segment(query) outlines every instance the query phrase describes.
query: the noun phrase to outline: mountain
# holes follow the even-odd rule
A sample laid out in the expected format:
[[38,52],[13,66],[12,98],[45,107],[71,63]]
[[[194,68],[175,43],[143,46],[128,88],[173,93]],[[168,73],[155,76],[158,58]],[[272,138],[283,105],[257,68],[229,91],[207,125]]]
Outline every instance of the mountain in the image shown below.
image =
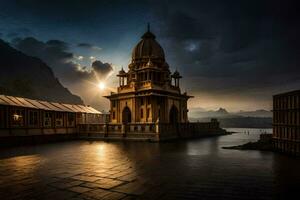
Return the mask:
[[240,111],[234,114],[241,116],[248,117],[272,117],[272,113],[273,112],[269,111],[263,109],[259,109],[261,110],[249,111]]
[[218,110],[214,111],[213,110],[205,111],[202,107],[199,111],[199,109],[191,109],[189,116],[190,121],[194,122],[199,121],[201,122],[210,121],[211,118],[216,118],[219,120],[221,127],[228,128],[263,128],[271,128],[272,126],[272,112],[270,111],[265,110],[261,109],[262,110],[249,111],[229,112],[224,108],[219,108]]
[[[220,123],[220,126],[223,128],[272,128],[272,118],[270,117],[254,117],[232,116],[234,117],[221,118],[217,118]],[[192,122],[207,122],[211,120],[211,118],[209,117],[207,118],[190,118],[188,119]]]
[[213,118],[217,118],[222,117],[222,118],[231,116],[231,114],[224,108],[219,108],[219,109],[215,111],[211,110],[208,111],[204,109],[193,109],[195,108],[191,109],[190,113],[189,114],[190,117],[195,118],[206,118],[208,117]]
[[220,109],[215,112],[220,115],[225,115],[229,114],[226,109],[222,108],[218,108]]
[[46,65],[43,61],[37,58],[29,56],[13,48],[7,43],[0,39],[0,71],[1,69],[0,78],[0,94],[4,94],[8,95],[24,97],[49,101],[59,102],[66,103],[83,104],[82,99],[78,96],[72,94],[68,89],[63,87],[62,85],[54,75],[54,74],[50,67]]
[[224,108],[219,108],[218,110],[214,111],[215,110],[210,110],[208,111],[202,108],[200,109],[196,108],[195,110],[194,108],[190,110],[190,113],[189,113],[192,118],[207,118],[209,117],[214,118],[212,117],[221,118],[228,118],[247,117],[263,117],[263,118],[267,117],[272,117],[272,112],[267,110],[262,109],[253,111],[242,111],[242,110],[238,112],[229,112]]

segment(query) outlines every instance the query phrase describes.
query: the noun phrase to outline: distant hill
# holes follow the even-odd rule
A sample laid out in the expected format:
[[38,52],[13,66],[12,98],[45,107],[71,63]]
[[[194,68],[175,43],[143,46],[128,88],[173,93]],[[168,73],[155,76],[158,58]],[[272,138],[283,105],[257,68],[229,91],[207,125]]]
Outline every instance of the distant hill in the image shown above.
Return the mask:
[[218,108],[220,109],[216,111],[216,113],[221,115],[225,115],[229,114],[225,108]]
[[30,98],[50,101],[66,103],[83,104],[82,99],[78,96],[72,94],[68,89],[63,87],[61,83],[55,77],[53,72],[50,67],[46,65],[43,61],[37,58],[29,56],[13,48],[7,43],[0,39],[0,71],[1,69],[0,78],[0,94],[3,94]]
[[[272,128],[272,118],[270,117],[244,117],[239,116],[239,117],[219,118],[217,118],[220,123],[220,126],[223,128]],[[205,122],[210,121],[211,118],[190,118],[190,121],[193,122],[197,122],[197,121],[201,122]]]
[[190,117],[195,118],[205,118],[209,117],[213,118],[216,117],[221,117],[223,118],[232,116],[234,114],[229,113],[225,108],[219,108],[219,109],[215,111],[211,110],[208,111],[203,109],[191,109],[190,113],[189,114]]
[[191,111],[189,114],[190,118],[190,121],[195,121],[193,122],[200,121],[210,121],[211,118],[217,118],[220,122],[222,127],[226,128],[230,127],[243,128],[271,128],[272,126],[272,112],[270,111],[265,110],[261,109],[262,110],[249,111],[229,112],[224,108],[219,108],[219,109],[215,111],[211,110],[207,111],[201,108],[202,109],[191,109]]
[[189,116],[193,118],[198,118],[217,117],[225,118],[242,117],[272,117],[272,112],[267,110],[262,109],[253,111],[242,111],[242,110],[238,112],[229,112],[224,108],[220,108],[217,110],[206,110],[202,108],[195,108],[191,109],[190,108]]
[[249,111],[240,111],[234,114],[241,116],[248,117],[272,117],[272,113],[273,112],[269,111],[263,109],[259,109],[261,110]]

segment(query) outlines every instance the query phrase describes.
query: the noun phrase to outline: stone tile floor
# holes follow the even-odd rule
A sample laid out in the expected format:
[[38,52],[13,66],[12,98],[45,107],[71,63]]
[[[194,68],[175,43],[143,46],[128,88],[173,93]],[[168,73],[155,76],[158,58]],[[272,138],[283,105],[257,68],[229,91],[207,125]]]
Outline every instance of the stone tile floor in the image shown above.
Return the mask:
[[286,157],[276,156],[271,153],[264,153],[253,151],[242,151],[222,150],[220,146],[229,142],[227,135],[219,138],[159,144],[155,143],[121,143],[91,142],[79,141],[0,150],[0,199],[47,199],[51,200],[70,199],[169,199],[271,199],[283,197],[291,191],[299,191],[300,175],[299,169],[300,165],[299,161]]
[[71,162],[69,163],[58,162],[51,167],[46,165],[42,170],[40,165],[45,161],[33,155],[34,156],[23,156],[6,160],[0,164],[0,174],[1,178],[0,185],[0,193],[1,199],[85,199],[124,199],[125,197],[128,199],[135,199],[143,190],[140,189],[139,180],[137,175],[127,162],[110,162],[109,166],[100,164],[95,165],[90,163],[83,167]]

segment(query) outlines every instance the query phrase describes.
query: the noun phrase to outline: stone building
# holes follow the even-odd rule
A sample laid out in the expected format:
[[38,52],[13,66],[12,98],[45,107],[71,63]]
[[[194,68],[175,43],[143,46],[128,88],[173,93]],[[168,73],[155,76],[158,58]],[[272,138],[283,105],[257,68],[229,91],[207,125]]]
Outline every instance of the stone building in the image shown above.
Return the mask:
[[153,122],[170,123],[183,123],[188,122],[188,117],[187,100],[192,97],[180,91],[180,80],[182,77],[177,70],[173,73],[170,72],[169,66],[165,59],[164,50],[155,39],[155,35],[151,32],[148,26],[148,31],[141,36],[141,41],[135,46],[132,52],[132,57],[131,62],[128,67],[128,72],[126,72],[122,69],[118,74],[119,80],[119,86],[116,93],[111,93],[111,96],[106,96],[111,102],[110,110],[111,116],[111,123],[149,123]]
[[294,91],[276,95],[273,96],[273,135],[274,147],[278,150],[284,152],[300,155],[300,90],[296,90],[298,91]]

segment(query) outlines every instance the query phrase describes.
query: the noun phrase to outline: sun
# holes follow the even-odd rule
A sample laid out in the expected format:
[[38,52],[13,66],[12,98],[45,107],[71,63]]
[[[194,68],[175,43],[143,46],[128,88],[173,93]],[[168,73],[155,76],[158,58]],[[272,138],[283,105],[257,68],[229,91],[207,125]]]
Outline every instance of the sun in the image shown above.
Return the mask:
[[98,87],[100,90],[104,90],[106,87],[105,83],[104,82],[100,82],[99,84],[98,82]]

